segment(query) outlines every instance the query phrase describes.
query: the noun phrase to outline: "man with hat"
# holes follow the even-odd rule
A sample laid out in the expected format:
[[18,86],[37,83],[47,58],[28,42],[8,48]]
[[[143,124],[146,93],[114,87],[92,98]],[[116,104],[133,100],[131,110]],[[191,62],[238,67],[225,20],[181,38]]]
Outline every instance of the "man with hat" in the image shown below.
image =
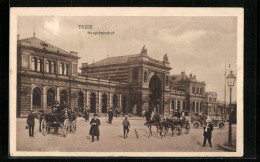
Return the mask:
[[125,119],[124,119],[122,124],[123,126],[124,138],[126,138],[128,133],[129,133],[130,123],[127,118],[127,115],[125,115]]
[[52,108],[52,113],[54,113],[54,114],[58,112],[60,108],[59,106],[59,102],[57,101],[56,100]]
[[108,113],[108,122],[111,123],[112,123],[113,117],[113,112],[111,108]]
[[34,135],[34,131],[35,121],[36,115],[35,117],[34,112],[32,109],[31,112],[28,116],[27,119],[27,124],[29,127],[29,136],[33,137]]
[[206,141],[207,140],[209,141],[207,142],[211,145],[209,146],[212,147],[211,138],[212,137],[213,125],[211,123],[211,119],[207,118],[209,119],[206,119],[206,124],[207,122],[206,126],[203,126],[204,130],[203,136],[204,136],[203,146],[201,147],[205,147]]
[[94,116],[95,117],[91,119],[90,124],[91,126],[89,134],[92,135],[92,142],[94,142],[94,137],[97,136],[97,141],[99,141],[99,136],[100,134],[99,129],[100,121],[97,117],[97,115],[95,112]]

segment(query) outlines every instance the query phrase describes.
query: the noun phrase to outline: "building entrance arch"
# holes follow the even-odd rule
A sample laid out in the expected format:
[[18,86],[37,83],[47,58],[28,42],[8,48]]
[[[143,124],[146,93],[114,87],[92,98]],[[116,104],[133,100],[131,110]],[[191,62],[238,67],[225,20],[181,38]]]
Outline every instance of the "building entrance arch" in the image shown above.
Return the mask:
[[163,113],[162,106],[162,84],[160,79],[157,75],[153,75],[150,80],[149,83],[149,109],[150,113],[152,111],[156,111],[156,112],[161,114]]

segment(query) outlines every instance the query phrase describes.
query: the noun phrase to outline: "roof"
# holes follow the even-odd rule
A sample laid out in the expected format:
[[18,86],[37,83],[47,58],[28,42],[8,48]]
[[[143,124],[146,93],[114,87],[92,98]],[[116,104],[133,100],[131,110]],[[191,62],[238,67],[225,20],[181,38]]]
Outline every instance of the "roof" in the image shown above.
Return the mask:
[[93,64],[89,64],[89,66],[97,66],[105,65],[116,64],[123,63],[127,63],[129,58],[131,57],[135,57],[141,54],[133,54],[131,55],[122,56],[108,57],[106,58],[101,60],[94,63],[94,65]]
[[18,39],[18,44],[20,44],[26,46],[33,47],[39,49],[44,49],[44,48],[49,51],[53,52],[64,53],[62,54],[67,54],[69,55],[70,53],[57,47],[52,45],[52,44],[48,43],[45,41],[38,39],[40,38],[33,37],[28,38],[19,40]]
[[[187,76],[184,72],[184,80],[188,80],[192,82],[194,82],[201,83],[199,82],[204,83],[204,81],[200,81],[195,78],[193,77],[195,76]],[[173,81],[178,81],[176,82],[182,81],[181,76],[183,74],[174,74],[170,75],[170,77],[172,80]]]

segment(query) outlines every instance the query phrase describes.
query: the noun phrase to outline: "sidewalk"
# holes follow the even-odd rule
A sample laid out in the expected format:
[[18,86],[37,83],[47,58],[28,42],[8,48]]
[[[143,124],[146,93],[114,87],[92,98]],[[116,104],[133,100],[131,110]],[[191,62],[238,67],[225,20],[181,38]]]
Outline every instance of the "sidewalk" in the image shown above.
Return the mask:
[[222,149],[226,151],[236,152],[236,140],[233,140],[232,142],[232,146],[228,146],[228,142],[222,143],[224,144],[219,144],[218,146]]

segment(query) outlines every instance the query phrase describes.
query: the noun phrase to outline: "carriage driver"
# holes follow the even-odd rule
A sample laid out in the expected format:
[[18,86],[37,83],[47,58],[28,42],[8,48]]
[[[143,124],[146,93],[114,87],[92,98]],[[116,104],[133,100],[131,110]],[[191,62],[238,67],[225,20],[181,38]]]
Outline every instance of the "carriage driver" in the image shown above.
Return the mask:
[[52,108],[52,113],[57,113],[59,111],[60,107],[59,106],[59,102],[57,101],[56,100]]
[[63,100],[62,105],[60,108],[59,112],[61,112],[63,110],[66,112],[68,112],[70,108],[71,107],[67,106],[66,102],[64,101]]

